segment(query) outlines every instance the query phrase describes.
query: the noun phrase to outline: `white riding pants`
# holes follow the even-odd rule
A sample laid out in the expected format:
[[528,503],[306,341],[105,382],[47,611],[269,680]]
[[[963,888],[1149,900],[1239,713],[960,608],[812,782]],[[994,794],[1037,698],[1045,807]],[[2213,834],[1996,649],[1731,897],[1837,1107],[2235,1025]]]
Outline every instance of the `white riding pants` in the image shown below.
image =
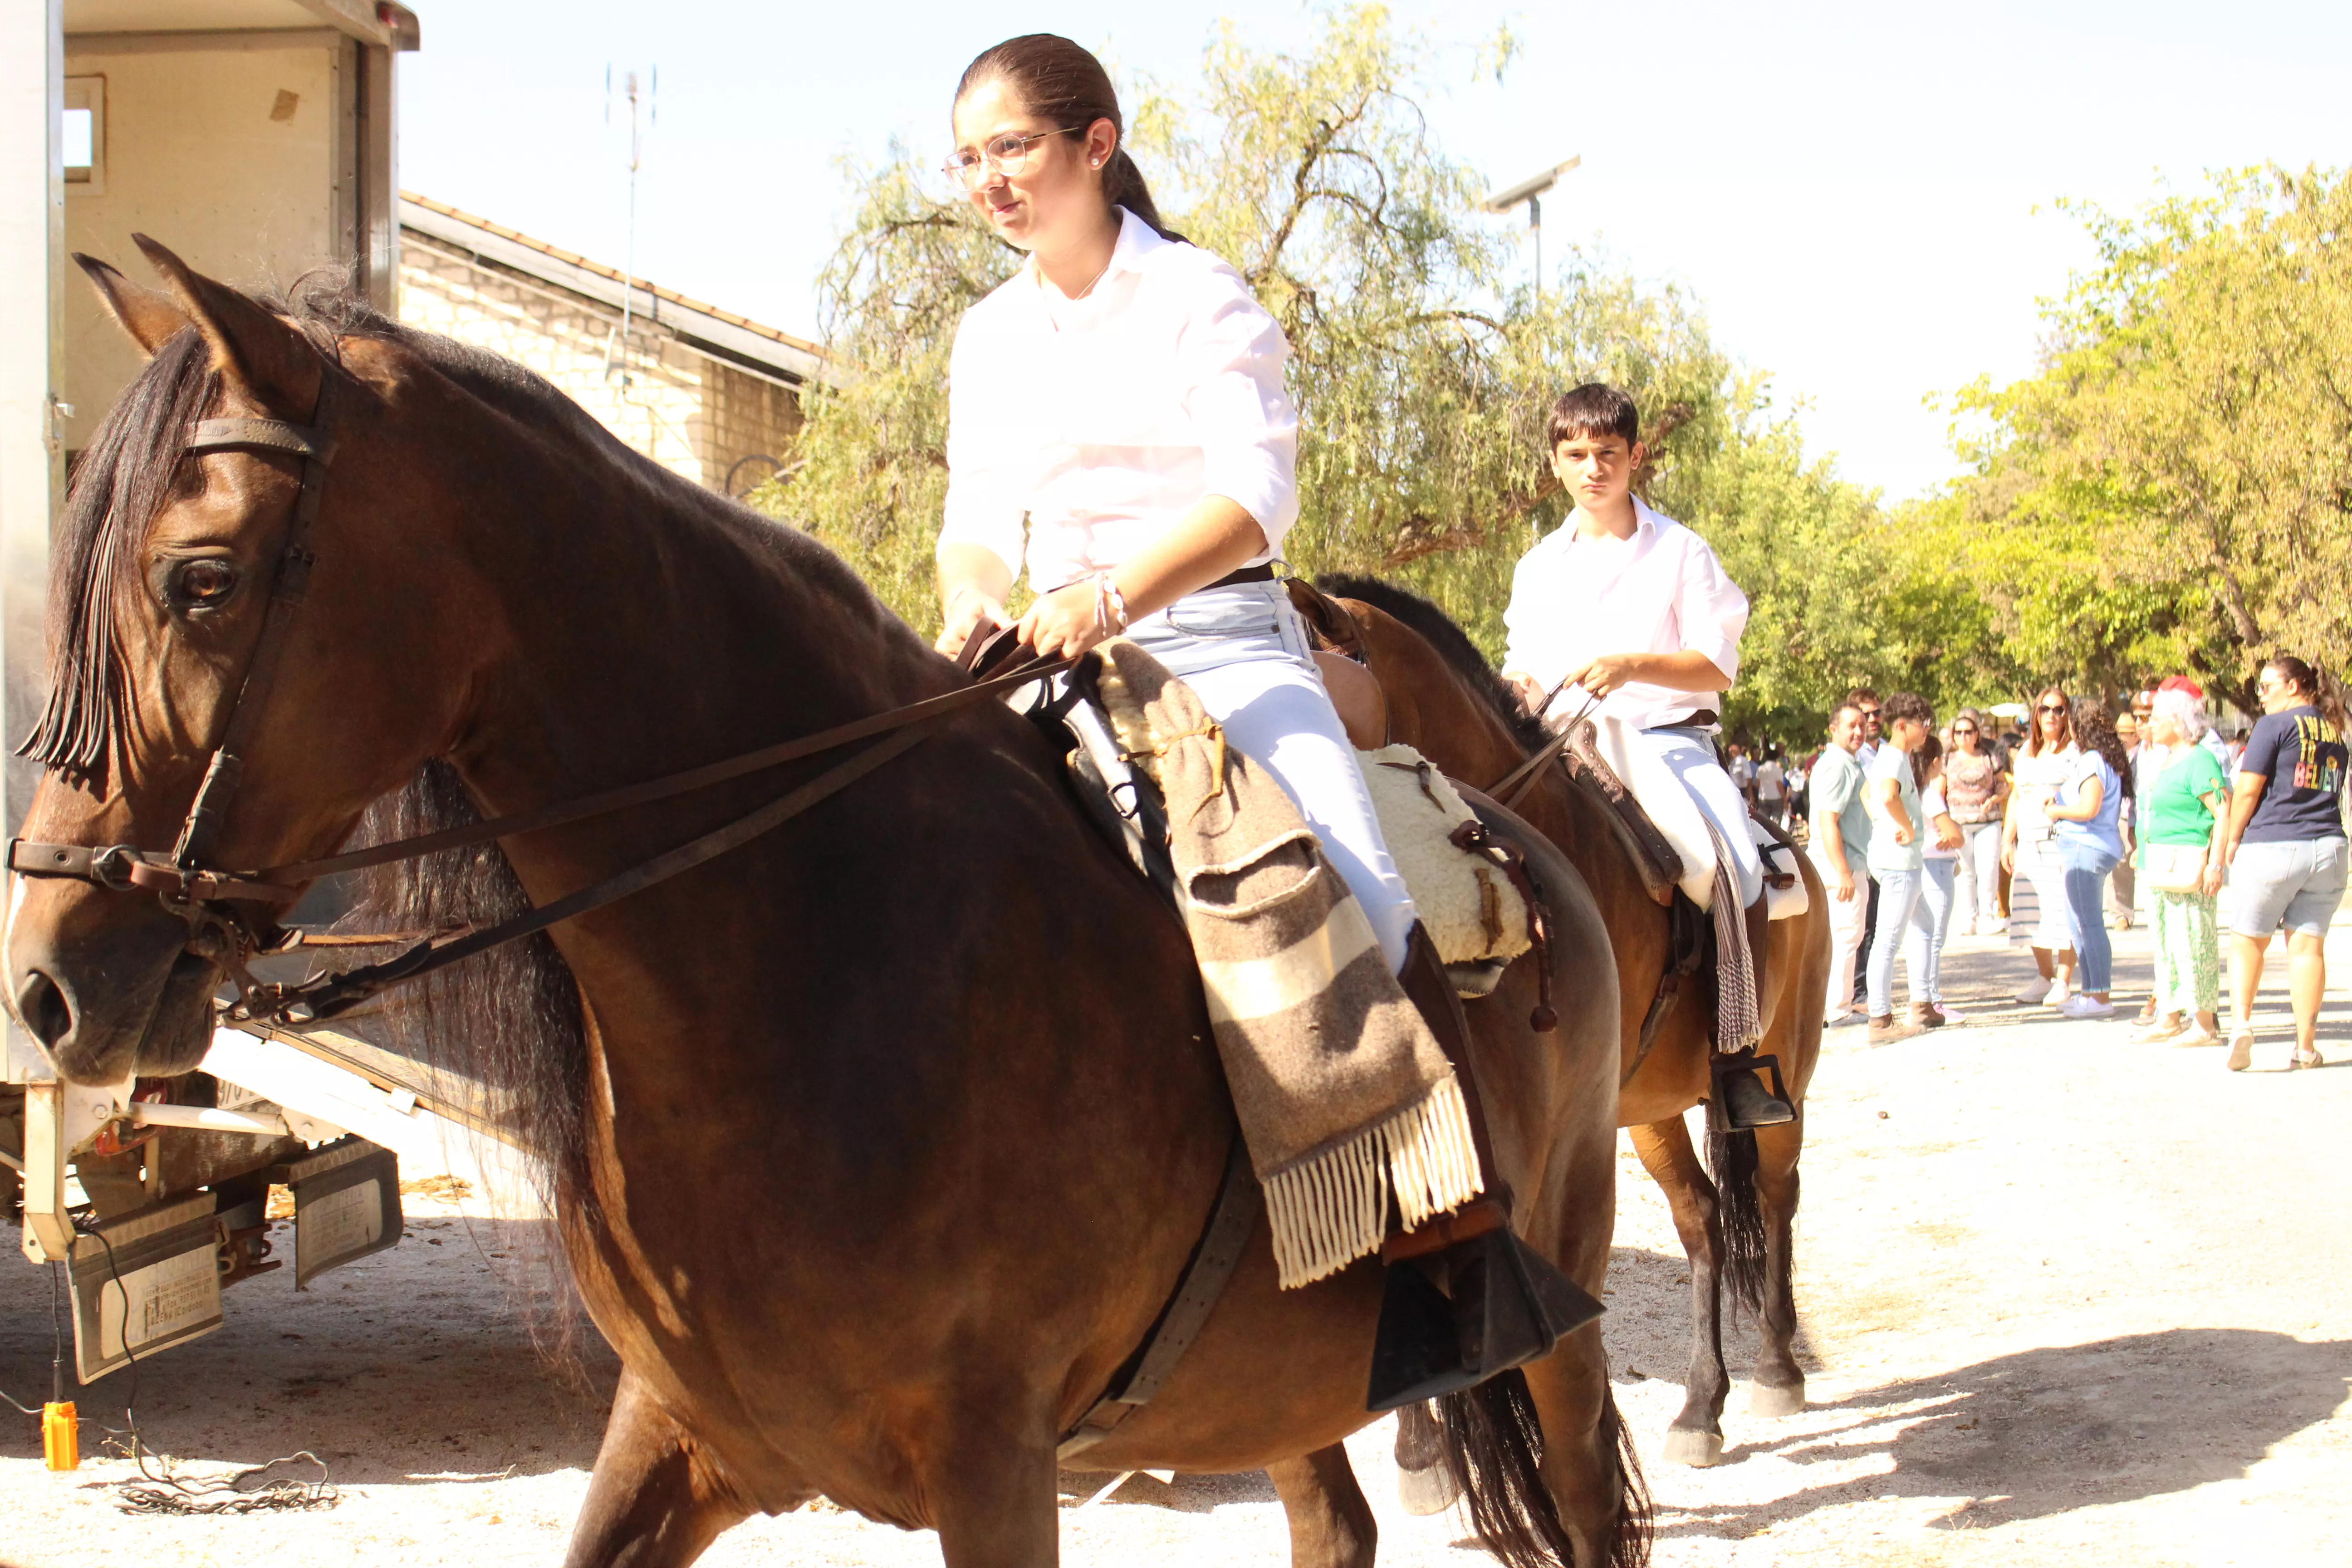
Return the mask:
[[1695,728],[1660,728],[1642,731],[1642,737],[1675,774],[1730,851],[1734,879],[1743,909],[1753,906],[1763,893],[1762,864],[1748,827],[1749,812],[1744,795],[1719,763],[1710,732]]
[[1403,967],[1408,937],[1417,916],[1411,894],[1390,856],[1356,756],[1311,658],[1308,634],[1280,584],[1265,582],[1203,590],[1132,625],[1127,635],[1192,689],[1234,749],[1269,773],[1297,808],[1367,916],[1393,973]]

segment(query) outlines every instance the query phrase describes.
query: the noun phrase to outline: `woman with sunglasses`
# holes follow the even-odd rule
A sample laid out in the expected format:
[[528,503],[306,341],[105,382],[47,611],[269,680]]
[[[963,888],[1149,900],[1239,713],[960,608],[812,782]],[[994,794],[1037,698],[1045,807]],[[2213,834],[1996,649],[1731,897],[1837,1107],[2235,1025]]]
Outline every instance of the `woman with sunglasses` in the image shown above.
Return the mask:
[[2271,937],[2283,928],[2286,931],[2291,999],[2296,1036],[2290,1068],[2324,1065],[2315,1042],[2317,1016],[2326,984],[2325,937],[2347,889],[2347,863],[2342,798],[2347,763],[2347,716],[2340,696],[2304,659],[2282,653],[2260,670],[2256,689],[2264,710],[2239,757],[2221,851],[2230,874],[2233,1013],[2227,1068],[2237,1072],[2251,1065],[2253,1030],[2251,1019]]
[[2074,731],[2071,703],[2063,689],[2053,686],[2035,700],[2031,733],[2014,755],[2012,794],[2003,827],[2001,863],[2004,868],[2025,877],[2036,894],[2039,923],[2029,942],[2039,978],[2016,993],[2021,1003],[2062,1006],[2070,995],[2076,957],[2063,876],[2048,807],[2073,775],[2080,752]]
[[2002,825],[2011,784],[1988,744],[1982,714],[1971,708],[1962,710],[1950,729],[1951,742],[1943,758],[1944,793],[1951,817],[1960,829],[1953,918],[1966,935],[2004,935],[2007,922],[1999,916],[1998,889]]

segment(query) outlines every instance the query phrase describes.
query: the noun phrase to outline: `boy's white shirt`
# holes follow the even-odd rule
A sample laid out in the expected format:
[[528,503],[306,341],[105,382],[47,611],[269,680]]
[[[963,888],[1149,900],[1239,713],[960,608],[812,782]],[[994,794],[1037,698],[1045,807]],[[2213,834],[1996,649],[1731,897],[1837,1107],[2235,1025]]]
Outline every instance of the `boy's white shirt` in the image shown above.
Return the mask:
[[[1700,652],[1730,679],[1737,679],[1738,642],[1748,620],[1748,602],[1706,542],[1685,526],[1633,497],[1637,526],[1630,539],[1581,536],[1572,521],[1533,545],[1517,564],[1507,621],[1506,668],[1532,676],[1547,690],[1595,658],[1611,654]],[[1677,724],[1704,709],[1720,710],[1722,694],[1683,691],[1634,681],[1612,691],[1598,709],[1640,730]],[[1563,691],[1549,710],[1554,715],[1583,710],[1586,700],[1580,690]]]

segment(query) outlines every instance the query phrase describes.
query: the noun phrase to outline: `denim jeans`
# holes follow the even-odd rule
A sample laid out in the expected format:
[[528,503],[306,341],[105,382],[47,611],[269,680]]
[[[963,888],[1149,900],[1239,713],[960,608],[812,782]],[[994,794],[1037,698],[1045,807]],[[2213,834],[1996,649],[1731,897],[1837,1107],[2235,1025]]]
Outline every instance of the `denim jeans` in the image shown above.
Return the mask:
[[2070,839],[2061,841],[2059,858],[2063,872],[2064,892],[2078,963],[2077,984],[2085,993],[2105,993],[2111,990],[2112,950],[2104,920],[2104,884],[2120,858],[2098,847]]
[[1927,1001],[1940,1003],[1940,953],[1947,941],[1955,909],[1955,892],[1958,862],[1955,858],[1928,857],[1924,859],[1922,889],[1906,940],[1906,959],[1916,990],[1923,993]]
[[1368,918],[1393,972],[1402,967],[1408,934],[1417,916],[1409,890],[1391,858],[1358,762],[1309,655],[1306,631],[1280,584],[1244,584],[1200,591],[1153,615],[1137,619],[1128,636],[1190,685],[1234,750],[1264,768],[1292,800]]
[[[1879,909],[1866,966],[1867,1006],[1873,1018],[1890,1016],[1893,968],[1920,897],[1925,872],[1916,869],[1874,871],[1880,889]],[[1927,1001],[1920,966],[1914,963],[1907,976],[1911,1001]]]

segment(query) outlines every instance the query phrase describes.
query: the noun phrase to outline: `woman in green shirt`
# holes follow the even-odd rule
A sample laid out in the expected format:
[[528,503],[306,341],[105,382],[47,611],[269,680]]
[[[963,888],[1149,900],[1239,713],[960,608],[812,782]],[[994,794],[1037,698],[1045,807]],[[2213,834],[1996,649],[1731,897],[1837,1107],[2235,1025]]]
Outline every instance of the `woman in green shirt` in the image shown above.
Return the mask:
[[2228,808],[2229,788],[2212,752],[2199,742],[2209,724],[2201,704],[2185,690],[2159,691],[2148,722],[2148,738],[2163,753],[2150,767],[2147,800],[2141,804],[2140,842],[2154,912],[2157,1018],[2132,1037],[2137,1043],[2169,1041],[2178,1046],[2218,1045],[2219,958],[2216,900],[2223,871],[2215,828]]

